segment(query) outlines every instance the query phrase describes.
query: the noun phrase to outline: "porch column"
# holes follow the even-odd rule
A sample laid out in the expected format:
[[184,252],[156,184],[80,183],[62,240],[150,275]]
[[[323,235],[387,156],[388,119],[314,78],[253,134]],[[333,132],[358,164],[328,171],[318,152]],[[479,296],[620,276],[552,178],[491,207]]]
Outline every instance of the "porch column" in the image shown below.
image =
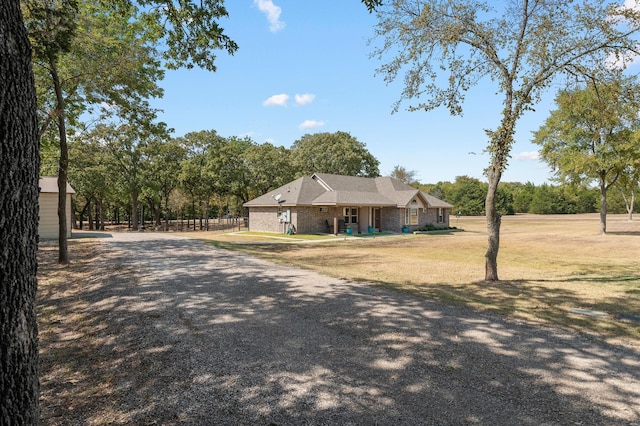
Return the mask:
[[338,233],[338,218],[335,214],[334,216],[333,224],[334,234],[335,235],[339,234]]

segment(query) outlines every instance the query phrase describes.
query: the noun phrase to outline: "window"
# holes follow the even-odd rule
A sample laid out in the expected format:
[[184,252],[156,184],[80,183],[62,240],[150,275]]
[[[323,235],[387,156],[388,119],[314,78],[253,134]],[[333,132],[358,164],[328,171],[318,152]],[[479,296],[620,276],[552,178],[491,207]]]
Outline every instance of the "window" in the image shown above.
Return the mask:
[[418,208],[412,207],[413,208],[409,208],[405,209],[405,224],[408,225],[417,225],[419,224],[418,213]]
[[354,207],[345,207],[343,211],[344,218],[345,224],[354,224],[358,223],[358,208]]
[[437,222],[440,223],[444,223],[444,209],[442,208],[438,208],[438,217]]

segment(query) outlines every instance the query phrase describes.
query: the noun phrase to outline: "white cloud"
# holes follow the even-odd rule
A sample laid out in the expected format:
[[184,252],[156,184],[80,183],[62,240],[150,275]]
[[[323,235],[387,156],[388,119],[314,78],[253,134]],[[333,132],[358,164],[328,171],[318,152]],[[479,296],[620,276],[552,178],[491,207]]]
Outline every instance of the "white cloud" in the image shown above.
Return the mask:
[[310,104],[315,99],[315,95],[313,94],[296,94],[295,96],[295,100],[298,105],[303,105]]
[[538,160],[539,158],[539,152],[537,151],[525,151],[527,152],[523,152],[516,154],[512,157],[516,160]]
[[636,0],[625,0],[623,6],[622,5],[623,8],[637,11],[640,11],[640,5],[638,1]]
[[[618,56],[611,54],[605,59],[605,66],[610,69],[616,69],[621,70],[627,67],[639,64],[640,62],[640,56],[627,51],[622,53]],[[625,21],[624,14],[625,10],[640,14],[640,0],[624,0],[623,4],[616,6],[618,14],[615,13],[609,17],[609,21],[614,24],[624,25]]]
[[282,11],[282,10],[279,6],[275,5],[272,0],[254,0],[254,4],[259,8],[259,10],[265,14],[270,25],[270,32],[277,32],[285,28],[285,23],[279,19]]
[[304,122],[299,125],[299,128],[303,130],[308,130],[317,128],[325,125],[325,122],[323,121],[309,120],[305,120]]
[[286,106],[289,96],[286,94],[279,94],[269,97],[267,100],[263,101],[263,105],[266,106]]
[[640,63],[640,56],[632,54],[626,52],[617,57],[611,53],[605,62],[606,66],[610,69],[623,69],[626,67]]

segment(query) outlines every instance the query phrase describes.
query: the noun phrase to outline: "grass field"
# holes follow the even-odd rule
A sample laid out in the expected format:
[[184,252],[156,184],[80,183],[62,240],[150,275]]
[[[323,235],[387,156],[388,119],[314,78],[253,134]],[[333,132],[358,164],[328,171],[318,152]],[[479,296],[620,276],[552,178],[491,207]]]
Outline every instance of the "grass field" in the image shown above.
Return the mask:
[[[503,217],[498,267],[500,283],[484,283],[484,255],[487,243],[486,224],[484,217],[464,217],[453,219],[451,224],[465,231],[444,233],[351,237],[259,234],[249,233],[222,234],[218,233],[190,233],[191,237],[203,238],[220,247],[254,254],[275,262],[308,268],[333,276],[355,281],[367,282],[417,294],[423,297],[495,312],[513,318],[569,329],[623,343],[640,344],[640,323],[629,318],[640,317],[640,220],[628,221],[626,215],[608,215],[608,235],[599,235],[599,216],[595,214],[583,215],[520,215]],[[577,309],[607,313],[602,318],[571,311]]]

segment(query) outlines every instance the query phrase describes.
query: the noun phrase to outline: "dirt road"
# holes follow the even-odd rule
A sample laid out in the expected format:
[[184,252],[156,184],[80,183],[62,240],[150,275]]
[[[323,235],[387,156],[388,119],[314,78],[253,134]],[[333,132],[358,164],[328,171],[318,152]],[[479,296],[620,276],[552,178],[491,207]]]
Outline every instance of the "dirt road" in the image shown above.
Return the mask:
[[90,271],[83,283],[66,283],[69,293],[43,288],[39,309],[57,321],[42,330],[43,383],[43,424],[327,425],[458,425],[462,424],[507,425],[612,425],[640,424],[640,354],[628,348],[608,346],[577,335],[505,321],[500,318],[420,300],[412,296],[358,283],[351,283],[213,248],[197,241],[151,233],[106,234],[94,251]]

